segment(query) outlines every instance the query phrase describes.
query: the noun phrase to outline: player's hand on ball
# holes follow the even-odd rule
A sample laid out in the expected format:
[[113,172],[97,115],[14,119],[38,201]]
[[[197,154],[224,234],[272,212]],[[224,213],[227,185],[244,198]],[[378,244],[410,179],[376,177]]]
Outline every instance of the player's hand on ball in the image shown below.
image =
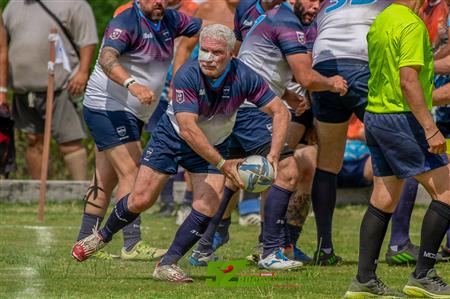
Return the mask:
[[279,155],[277,155],[269,153],[266,158],[267,158],[268,162],[271,164],[274,171],[274,175],[273,180],[275,180],[277,176],[277,172],[279,160]]
[[335,93],[339,93],[340,96],[344,96],[347,92],[348,89],[347,82],[344,78],[338,75],[328,78],[331,80],[332,89],[330,91]]
[[224,175],[232,181],[234,185],[240,188],[241,188],[245,187],[240,177],[237,169],[238,169],[239,164],[241,164],[243,160],[241,159],[233,159],[231,160],[226,160],[222,167],[220,169]]
[[128,88],[129,92],[138,99],[141,103],[149,105],[154,101],[155,101],[155,95],[153,91],[147,87],[138,83],[133,83],[135,84],[131,84]]
[[444,137],[441,132],[437,129],[430,135],[426,135],[427,140],[429,147],[428,151],[431,153],[436,154],[444,154],[446,151],[446,142]]

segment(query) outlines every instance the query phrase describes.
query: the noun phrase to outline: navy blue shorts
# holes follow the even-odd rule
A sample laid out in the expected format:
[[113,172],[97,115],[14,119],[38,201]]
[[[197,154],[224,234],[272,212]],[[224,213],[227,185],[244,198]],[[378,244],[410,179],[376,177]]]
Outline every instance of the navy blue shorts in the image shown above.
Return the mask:
[[154,112],[152,114],[144,128],[144,131],[150,133],[157,127],[159,121],[162,116],[166,111],[168,106],[168,102],[164,100],[160,100],[160,101]]
[[253,150],[272,141],[272,118],[267,114],[254,107],[246,107],[244,108],[240,108],[237,113],[236,120],[231,136],[231,140],[229,146],[231,148],[241,148],[248,152]]
[[312,127],[313,123],[314,116],[312,110],[313,109],[309,109],[299,116],[296,116],[294,111],[290,110],[291,114],[291,122],[293,122],[305,126],[307,130],[308,129]]
[[315,118],[322,122],[329,123],[342,123],[348,121],[353,113],[361,120],[363,120],[366,104],[367,106],[368,82],[370,75],[370,71],[367,62],[353,59],[339,59],[337,60],[331,60],[322,62],[315,65],[314,69],[324,76],[329,77],[339,75],[343,77],[348,82],[348,91],[346,95],[342,97],[339,94],[330,92],[314,92],[313,95],[312,107]]
[[[220,173],[220,171],[201,157],[194,151],[187,144],[178,134],[173,127],[166,113],[161,118],[155,130],[153,131],[152,136],[145,149],[141,158],[140,164],[166,174],[173,175],[177,173],[178,165],[180,165],[191,173]],[[228,151],[227,149],[228,139],[221,144],[215,147],[226,160],[228,156]]]
[[105,150],[124,144],[140,140],[143,124],[145,123],[129,112],[123,111],[108,111],[91,109],[84,106],[83,109],[83,115],[86,123],[90,131],[96,145],[99,151]]
[[428,146],[423,129],[411,113],[381,114],[377,114],[366,112],[364,120],[366,140],[368,146],[372,157],[373,170],[375,176],[390,176],[394,175],[398,178],[402,179],[414,176],[448,164],[447,156],[444,154],[440,155],[434,154],[428,152]]
[[357,187],[366,187],[372,185],[372,182],[365,179],[364,176],[364,171],[365,165],[370,156],[366,156],[365,158],[357,160],[349,161],[344,161],[342,168],[338,174],[337,183],[338,187],[348,188]]

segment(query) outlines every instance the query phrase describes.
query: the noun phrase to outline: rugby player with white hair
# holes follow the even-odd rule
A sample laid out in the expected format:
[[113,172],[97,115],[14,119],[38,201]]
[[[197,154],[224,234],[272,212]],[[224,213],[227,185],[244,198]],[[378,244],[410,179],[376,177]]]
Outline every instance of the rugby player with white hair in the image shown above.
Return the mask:
[[206,229],[211,218],[216,212],[224,191],[225,177],[229,178],[236,186],[243,187],[237,171],[237,166],[240,160],[227,160],[227,152],[228,138],[232,131],[239,106],[246,100],[254,104],[273,117],[273,128],[272,145],[267,158],[276,170],[281,150],[284,144],[290,114],[280,98],[276,96],[263,79],[248,67],[233,57],[235,38],[232,30],[223,25],[216,24],[205,27],[200,36],[200,50],[198,60],[193,60],[183,65],[175,76],[173,83],[174,99],[167,112],[161,119],[150,140],[141,159],[141,166],[132,192],[119,200],[103,228],[75,244],[72,253],[77,260],[83,261],[110,242],[114,234],[131,222],[141,213],[153,205],[169,176],[175,173],[179,164],[190,172],[194,191],[193,210],[178,230],[168,251],[157,265],[153,275],[155,279],[177,282],[193,282],[177,265],[178,260],[199,240],[201,235]]

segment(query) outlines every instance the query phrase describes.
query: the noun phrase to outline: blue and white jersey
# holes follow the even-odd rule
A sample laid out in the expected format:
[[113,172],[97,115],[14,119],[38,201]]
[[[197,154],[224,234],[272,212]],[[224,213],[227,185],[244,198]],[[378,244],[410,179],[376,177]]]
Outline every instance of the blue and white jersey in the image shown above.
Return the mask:
[[247,34],[259,16],[263,15],[265,12],[260,3],[261,0],[241,0],[236,8],[234,22],[234,31],[236,39],[241,42],[244,40]]
[[151,21],[142,13],[136,1],[131,7],[125,10],[110,21],[105,31],[102,47],[112,47],[120,53],[119,62],[137,82],[149,87],[155,94],[156,101],[150,105],[144,105],[135,97],[130,94],[127,89],[108,78],[97,61],[95,68],[88,82],[84,102],[85,106],[92,109],[112,111],[126,111],[130,112],[146,123],[150,116],[157,107],[164,85],[168,69],[173,57],[174,49],[174,39],[179,36],[194,36],[200,29],[202,23],[200,19],[190,17],[171,9],[166,9],[164,18],[156,24]]
[[236,117],[236,112],[245,99],[259,107],[265,106],[276,97],[263,78],[237,59],[232,59],[223,75],[216,80],[212,81],[202,73],[197,60],[192,60],[183,65],[175,75],[173,83],[173,100],[167,111],[172,124],[179,135],[179,127],[174,114],[181,112],[189,112],[199,115],[198,124],[212,145],[217,145],[223,142],[232,132]]
[[281,97],[292,78],[293,74],[287,61],[286,56],[297,54],[311,52],[316,35],[316,26],[314,22],[310,26],[303,25],[293,11],[289,4],[283,2],[283,4],[269,11],[257,19],[256,23],[248,33],[241,47],[238,58],[242,61],[265,79],[276,94]]
[[314,44],[313,55],[313,64],[329,60],[342,59],[355,59],[368,61],[368,54],[366,36],[372,23],[378,14],[392,2],[391,0],[325,0],[321,6],[321,10],[316,18],[317,26],[317,37]]

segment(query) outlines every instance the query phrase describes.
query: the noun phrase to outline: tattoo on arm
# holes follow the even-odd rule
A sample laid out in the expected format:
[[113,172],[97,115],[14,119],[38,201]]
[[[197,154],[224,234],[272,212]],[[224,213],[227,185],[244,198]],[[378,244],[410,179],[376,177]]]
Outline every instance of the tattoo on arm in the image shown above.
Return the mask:
[[99,60],[99,63],[106,75],[109,76],[112,70],[115,66],[120,64],[119,63],[118,58],[120,54],[117,50],[111,47],[106,47],[102,49]]

